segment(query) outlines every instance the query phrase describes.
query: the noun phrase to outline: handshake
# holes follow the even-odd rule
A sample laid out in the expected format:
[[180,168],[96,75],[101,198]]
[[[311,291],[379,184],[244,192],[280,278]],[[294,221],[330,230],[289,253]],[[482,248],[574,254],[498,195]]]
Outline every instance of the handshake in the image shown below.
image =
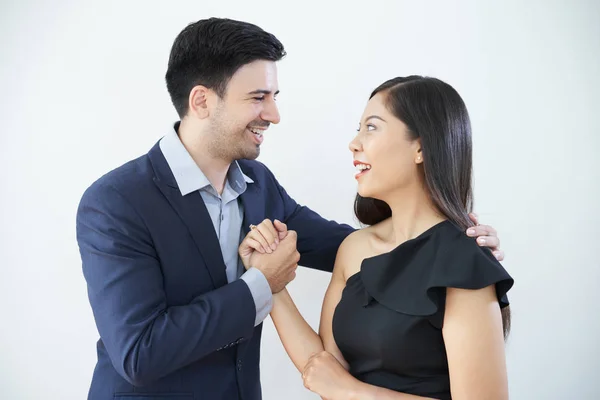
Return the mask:
[[272,293],[277,293],[284,289],[286,285],[295,278],[300,255],[297,250],[297,235],[295,231],[288,231],[285,224],[277,220],[273,221],[266,219],[258,225],[251,225],[251,230],[239,246],[238,252],[246,270],[252,267],[261,271],[266,278],[270,286]]

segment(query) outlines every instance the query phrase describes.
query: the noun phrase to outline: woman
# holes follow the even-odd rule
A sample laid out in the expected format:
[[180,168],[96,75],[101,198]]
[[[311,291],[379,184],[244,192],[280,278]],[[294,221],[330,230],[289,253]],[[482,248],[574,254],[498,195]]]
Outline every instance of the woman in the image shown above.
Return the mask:
[[[364,112],[358,133],[349,145],[357,168],[358,193],[354,210],[360,221],[369,226],[350,235],[339,248],[332,279],[325,295],[318,336],[300,315],[286,290],[275,295],[271,316],[285,349],[303,376],[305,386],[326,399],[507,399],[508,395],[504,342],[510,326],[510,315],[506,294],[513,284],[513,280],[491,253],[463,233],[472,223],[468,216],[472,203],[471,173],[472,159],[470,122],[464,102],[452,87],[438,79],[412,76],[388,80],[373,92]],[[260,228],[250,231],[245,244],[259,250]],[[286,228],[277,223],[276,228],[283,232]]]

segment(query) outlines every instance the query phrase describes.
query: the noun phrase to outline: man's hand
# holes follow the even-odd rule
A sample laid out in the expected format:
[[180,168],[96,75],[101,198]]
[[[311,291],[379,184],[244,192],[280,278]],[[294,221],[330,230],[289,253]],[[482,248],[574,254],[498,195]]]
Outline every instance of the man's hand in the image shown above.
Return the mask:
[[499,248],[500,242],[496,231],[493,227],[486,225],[480,225],[478,222],[478,216],[472,212],[469,216],[476,226],[467,229],[467,235],[471,237],[477,237],[477,243],[481,246],[488,247],[492,252],[498,261],[503,261],[504,257],[504,252]]
[[246,269],[253,267],[259,269],[265,276],[270,286],[273,293],[277,293],[282,290],[285,286],[295,278],[295,273],[300,256],[296,247],[297,235],[295,231],[287,231],[287,226],[276,220],[274,226],[270,220],[265,220],[259,225],[253,227],[239,247],[239,254]]
[[245,268],[249,269],[250,258],[254,251],[257,251],[262,254],[268,253],[269,254],[275,250],[279,244],[287,235],[287,225],[277,220],[275,220],[273,224],[269,219],[264,219],[258,226],[252,225],[250,231],[238,248],[238,252]]

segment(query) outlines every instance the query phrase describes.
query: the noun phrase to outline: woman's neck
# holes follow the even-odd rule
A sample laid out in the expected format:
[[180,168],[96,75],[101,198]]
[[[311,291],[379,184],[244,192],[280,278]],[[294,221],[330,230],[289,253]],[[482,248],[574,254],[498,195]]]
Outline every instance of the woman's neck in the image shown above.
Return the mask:
[[391,223],[391,230],[389,239],[393,244],[398,245],[408,240],[415,238],[433,226],[447,219],[444,215],[439,212],[433,203],[427,191],[422,188],[408,188],[397,192],[390,196],[386,202],[390,207],[392,212]]

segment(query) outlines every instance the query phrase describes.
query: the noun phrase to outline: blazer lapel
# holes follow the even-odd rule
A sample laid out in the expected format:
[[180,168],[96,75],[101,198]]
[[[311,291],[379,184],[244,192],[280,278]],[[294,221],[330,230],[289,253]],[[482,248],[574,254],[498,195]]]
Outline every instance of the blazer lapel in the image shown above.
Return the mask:
[[266,206],[264,197],[262,194],[261,189],[258,182],[254,181],[254,183],[248,183],[246,191],[240,196],[242,205],[244,212],[244,219],[242,228],[245,237],[250,230],[249,226],[252,224],[257,225],[263,221],[266,217]]
[[[249,226],[252,224],[256,225],[263,221],[266,217],[266,202],[259,183],[253,178],[255,183],[248,183],[246,191],[240,196],[241,202],[244,212],[244,219],[242,229],[245,237],[250,230]],[[261,324],[254,329],[253,335],[242,341],[237,347],[237,357],[243,357],[251,340],[252,336],[258,332],[262,329]]]
[[195,192],[182,196],[170,169],[157,143],[150,152],[149,155],[155,171],[154,181],[188,229],[196,245],[204,260],[214,285],[218,288],[227,284],[226,267],[222,255],[220,245],[207,209],[199,192]]

